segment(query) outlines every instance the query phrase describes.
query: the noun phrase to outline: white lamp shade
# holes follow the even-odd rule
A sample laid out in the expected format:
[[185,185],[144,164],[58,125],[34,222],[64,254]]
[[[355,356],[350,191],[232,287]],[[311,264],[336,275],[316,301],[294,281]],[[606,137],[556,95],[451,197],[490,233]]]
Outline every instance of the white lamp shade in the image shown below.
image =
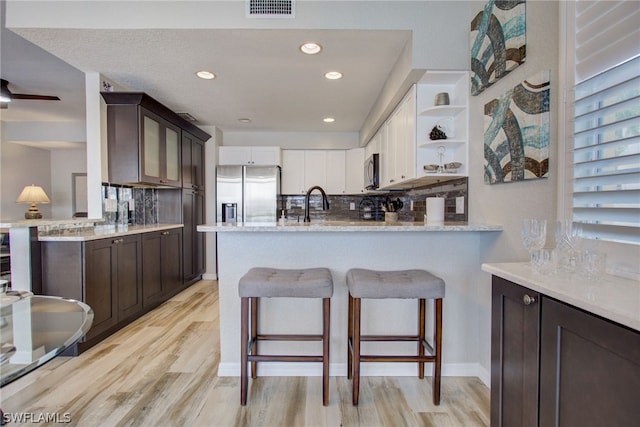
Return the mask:
[[16,203],[35,204],[50,203],[50,200],[44,191],[40,186],[31,185],[25,187],[22,191],[17,200]]

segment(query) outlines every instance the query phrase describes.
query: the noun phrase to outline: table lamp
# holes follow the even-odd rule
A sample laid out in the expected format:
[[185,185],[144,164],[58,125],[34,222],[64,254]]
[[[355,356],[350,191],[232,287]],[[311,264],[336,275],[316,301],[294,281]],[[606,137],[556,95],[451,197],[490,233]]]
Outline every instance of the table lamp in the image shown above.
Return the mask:
[[41,186],[29,185],[31,186],[25,186],[15,203],[22,203],[31,204],[31,206],[25,214],[25,219],[39,219],[43,217],[35,204],[50,203],[50,200],[44,191]]

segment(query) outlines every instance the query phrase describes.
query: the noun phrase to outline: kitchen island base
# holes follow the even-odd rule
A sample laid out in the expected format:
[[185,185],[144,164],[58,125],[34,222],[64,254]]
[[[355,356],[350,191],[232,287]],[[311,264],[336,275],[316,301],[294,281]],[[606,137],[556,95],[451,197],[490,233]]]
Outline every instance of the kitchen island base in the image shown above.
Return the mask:
[[[379,231],[361,232],[330,227],[297,227],[293,230],[279,231],[274,227],[267,231],[252,231],[220,226],[199,226],[199,231],[217,231],[220,320],[221,357],[218,376],[240,376],[240,299],[238,295],[238,281],[251,267],[296,268],[328,267],[333,275],[334,291],[331,306],[331,376],[347,376],[347,301],[346,273],[351,268],[386,270],[427,269],[447,282],[447,294],[444,311],[443,376],[479,376],[486,384],[489,380],[489,367],[480,365],[483,352],[483,335],[489,336],[490,324],[488,296],[490,289],[483,289],[481,282],[482,247],[489,245],[497,235],[498,228],[457,229],[448,232],[444,226],[436,231],[427,227],[415,227],[410,232],[401,227],[385,227]],[[414,300],[363,300],[362,334],[400,335],[416,333],[417,317]],[[274,331],[284,330],[294,334],[314,333],[321,326],[305,319],[322,319],[321,307],[311,301],[300,301],[294,307],[284,298],[266,299],[261,306],[260,321]],[[321,367],[302,363],[262,363],[261,376],[321,376]],[[418,374],[416,364],[372,362],[363,366],[361,376],[414,376]],[[363,349],[370,353],[403,354],[415,351],[415,343],[391,343],[371,342]],[[265,352],[291,352],[311,354],[317,350],[312,343],[285,343],[267,342],[262,345]],[[427,306],[427,319],[433,319],[433,302]],[[427,321],[427,333],[433,329],[433,321]]]

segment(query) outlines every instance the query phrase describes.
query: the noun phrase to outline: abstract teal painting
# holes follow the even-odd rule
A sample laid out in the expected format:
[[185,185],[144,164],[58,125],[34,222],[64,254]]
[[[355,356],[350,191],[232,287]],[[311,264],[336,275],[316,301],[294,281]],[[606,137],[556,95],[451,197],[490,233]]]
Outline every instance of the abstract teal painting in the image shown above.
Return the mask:
[[549,145],[550,131],[549,127],[550,107],[550,71],[543,71],[529,78],[522,83],[504,93],[502,96],[487,103],[484,108],[484,182],[490,184],[519,181],[547,177],[549,170]]
[[526,55],[526,31],[525,0],[490,0],[471,22],[471,95],[477,95],[525,61]]

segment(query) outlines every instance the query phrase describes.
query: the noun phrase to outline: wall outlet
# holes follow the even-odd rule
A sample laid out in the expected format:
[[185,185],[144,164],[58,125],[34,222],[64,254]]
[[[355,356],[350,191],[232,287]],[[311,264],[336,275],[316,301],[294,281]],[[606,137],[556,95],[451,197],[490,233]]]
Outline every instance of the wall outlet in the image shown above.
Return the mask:
[[351,211],[355,210],[355,202],[350,202],[350,210],[353,210]]
[[464,208],[465,203],[464,198],[464,196],[458,196],[460,197],[456,197],[456,214],[464,214],[465,209]]

